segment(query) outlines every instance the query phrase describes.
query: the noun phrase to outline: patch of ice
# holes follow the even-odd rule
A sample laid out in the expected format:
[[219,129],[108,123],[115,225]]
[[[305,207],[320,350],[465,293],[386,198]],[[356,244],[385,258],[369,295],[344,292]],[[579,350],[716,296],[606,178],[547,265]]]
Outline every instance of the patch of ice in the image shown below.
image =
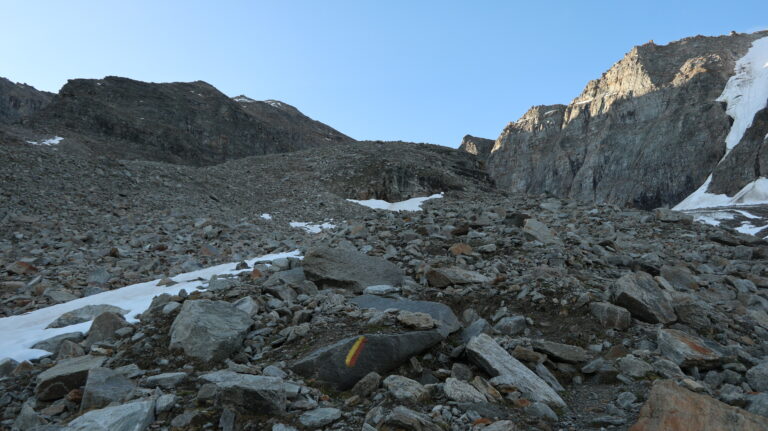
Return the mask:
[[239,96],[232,99],[235,101],[243,103],[255,103],[255,100],[245,96]]
[[[764,37],[753,42],[747,54],[736,62],[735,73],[728,81],[722,93],[716,101],[722,101],[727,103],[726,113],[734,120],[726,139],[726,151],[721,161],[725,159],[729,153],[741,140],[745,132],[751,125],[756,113],[766,107],[768,99],[768,52],[768,37]],[[725,195],[708,194],[707,190],[712,179],[711,173],[704,184],[672,209],[679,210],[688,210],[698,208],[734,205],[733,201],[741,200],[741,204],[759,204],[768,203],[768,189],[764,183],[765,178],[761,178],[745,186],[739,194],[750,188],[740,198],[738,194],[732,198]]]
[[722,220],[730,220],[735,217],[733,213],[728,211],[697,211],[690,214],[694,217],[695,221],[716,226],[719,226]]
[[266,220],[272,220],[272,216],[271,215],[267,213],[264,213],[260,215],[260,218]]
[[309,223],[305,222],[289,222],[290,226],[295,228],[299,228],[304,230],[309,233],[315,234],[320,232],[325,229],[332,229],[336,227],[336,225],[327,222],[318,224]]
[[443,193],[435,194],[430,196],[413,198],[404,201],[391,203],[386,201],[373,199],[369,200],[360,200],[346,199],[348,201],[374,209],[393,211],[420,211],[423,203],[428,200],[433,199],[443,198]]
[[41,142],[33,141],[25,141],[29,144],[34,145],[38,145],[51,146],[58,145],[64,138],[59,136],[55,136],[55,137],[45,140]]
[[[172,286],[157,286],[160,279],[136,284],[36,310],[22,315],[0,318],[0,358],[8,357],[18,361],[30,360],[51,354],[46,351],[30,348],[36,343],[54,336],[70,332],[86,332],[90,329],[91,321],[65,327],[46,329],[46,326],[63,314],[87,305],[109,304],[129,311],[125,317],[130,322],[137,321],[136,315],[146,310],[155,296],[165,293],[176,294],[182,289],[189,291],[202,288],[205,282],[215,275],[237,274],[248,270],[236,270],[237,261],[177,275],[171,278],[178,283]],[[270,254],[247,260],[246,263],[251,266],[258,262],[269,262],[279,258],[292,257],[301,258],[300,252],[296,250],[289,252]]]

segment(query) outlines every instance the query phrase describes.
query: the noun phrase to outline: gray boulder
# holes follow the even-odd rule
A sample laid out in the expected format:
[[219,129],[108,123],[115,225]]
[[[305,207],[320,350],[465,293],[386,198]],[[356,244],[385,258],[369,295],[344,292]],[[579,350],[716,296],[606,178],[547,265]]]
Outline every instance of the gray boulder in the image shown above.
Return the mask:
[[603,327],[622,330],[628,329],[631,324],[631,315],[627,309],[605,302],[594,302],[590,304],[590,311],[593,316],[595,316]]
[[171,336],[170,349],[182,349],[187,356],[203,362],[211,362],[220,361],[228,357],[241,347],[242,342],[253,321],[249,315],[227,302],[204,300],[187,300],[172,324],[170,332]]
[[299,417],[299,421],[302,425],[311,429],[321,428],[330,424],[341,418],[341,409],[326,407],[324,408],[319,408],[306,412]]
[[590,359],[589,353],[583,348],[576,346],[542,340],[534,340],[532,343],[534,349],[538,351],[546,353],[550,357],[566,362],[574,363],[585,362]]
[[526,397],[534,401],[540,401],[558,407],[564,407],[565,403],[559,395],[543,380],[523,364],[513,357],[489,336],[484,333],[470,340],[466,347],[466,352],[472,361],[492,376],[500,376],[513,385]]
[[100,356],[92,356],[88,355],[79,357],[63,360],[53,367],[43,372],[37,376],[37,383],[35,391],[35,395],[39,400],[46,401],[55,400],[64,397],[69,391],[83,386],[86,382],[89,371],[95,368],[101,367],[107,358]]
[[202,381],[215,384],[218,389],[216,401],[219,406],[236,409],[241,412],[268,414],[281,414],[285,412],[286,406],[286,393],[285,384],[281,378],[236,373],[231,371],[217,371],[200,376]]
[[624,276],[616,281],[614,296],[614,303],[627,309],[634,316],[643,321],[650,323],[668,323],[676,320],[676,316],[672,305],[670,296],[660,288],[652,276],[644,272],[635,272]]
[[339,248],[320,247],[308,250],[303,262],[303,268],[306,278],[316,283],[319,288],[342,288],[351,290],[359,294],[368,286],[385,284],[395,286],[400,286],[404,280],[402,271],[394,264],[382,258],[369,256],[350,249]]
[[4,377],[10,375],[13,371],[19,364],[18,362],[10,358],[5,358],[0,360],[0,377]]
[[71,341],[77,343],[83,340],[84,336],[82,332],[72,332],[55,336],[39,342],[32,346],[33,349],[38,349],[47,351],[53,353],[57,353],[61,344],[65,341]]
[[382,311],[389,309],[394,309],[415,312],[420,312],[429,314],[435,321],[439,322],[438,330],[445,336],[460,329],[461,325],[458,319],[449,306],[440,303],[427,301],[415,301],[403,299],[394,299],[371,295],[363,295],[352,299],[349,301],[364,309],[370,308]]
[[493,280],[475,271],[474,271],[453,267],[447,267],[443,268],[434,268],[427,272],[427,280],[431,286],[440,288],[452,285],[473,284],[482,284],[491,282]]
[[108,340],[114,339],[117,331],[122,328],[129,326],[129,323],[125,320],[121,314],[110,312],[103,312],[96,317],[93,322],[84,343],[85,347],[89,347],[96,343]]
[[154,419],[155,402],[151,400],[146,400],[108,407],[102,409],[90,411],[70,422],[64,431],[142,431],[147,429]]
[[746,374],[747,381],[753,390],[761,392],[768,392],[768,361],[765,361],[749,369]]
[[382,374],[392,370],[409,360],[413,356],[423,352],[444,339],[442,335],[436,330],[429,331],[418,331],[399,334],[365,334],[359,354],[354,362],[348,365],[347,357],[352,347],[361,338],[356,336],[347,338],[314,351],[295,362],[291,367],[293,371],[307,378],[314,378],[339,390],[346,390],[351,388],[361,379],[373,371]]
[[526,219],[523,228],[523,232],[526,236],[528,238],[532,240],[536,240],[544,244],[551,245],[560,245],[563,243],[550,228],[543,223],[535,219]]
[[115,306],[104,304],[99,305],[88,305],[72,311],[63,314],[47,326],[47,328],[59,328],[85,322],[92,320],[97,316],[105,312],[111,312],[123,315],[129,312],[128,311]]
[[135,388],[135,384],[120,373],[109,368],[92,368],[88,374],[81,404],[81,410],[85,411],[105,407],[113,402],[120,402],[127,401],[133,393]]
[[674,329],[660,329],[657,334],[657,342],[659,349],[664,357],[683,367],[697,366],[701,368],[712,368],[722,363],[725,358],[723,347],[712,341]]

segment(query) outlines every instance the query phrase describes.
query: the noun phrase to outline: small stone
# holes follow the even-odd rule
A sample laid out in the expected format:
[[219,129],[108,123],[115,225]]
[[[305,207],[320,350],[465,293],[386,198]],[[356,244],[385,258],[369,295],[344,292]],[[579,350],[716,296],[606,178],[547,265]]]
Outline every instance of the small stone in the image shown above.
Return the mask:
[[603,327],[624,330],[628,328],[631,324],[631,315],[627,309],[605,302],[594,302],[590,304],[590,311],[593,316],[595,316]]
[[523,333],[527,327],[526,320],[524,316],[510,316],[500,319],[494,326],[494,330],[498,333],[505,335],[511,336]]
[[351,390],[352,393],[358,395],[362,397],[366,397],[375,391],[379,387],[381,380],[381,376],[375,372],[371,372],[356,383]]
[[454,401],[471,403],[476,402],[486,402],[486,397],[470,384],[464,381],[459,380],[455,378],[447,378],[443,387],[446,397]]
[[326,426],[338,420],[341,416],[341,410],[334,408],[319,408],[317,409],[306,412],[299,417],[299,421],[303,426],[314,429]]
[[413,402],[417,403],[422,402],[426,402],[429,398],[429,393],[425,387],[419,383],[406,377],[397,375],[389,375],[383,382],[383,384],[394,398],[400,401],[407,402]]
[[408,327],[411,327],[418,330],[427,330],[435,327],[435,321],[429,314],[421,312],[413,312],[404,310],[397,313],[397,321]]

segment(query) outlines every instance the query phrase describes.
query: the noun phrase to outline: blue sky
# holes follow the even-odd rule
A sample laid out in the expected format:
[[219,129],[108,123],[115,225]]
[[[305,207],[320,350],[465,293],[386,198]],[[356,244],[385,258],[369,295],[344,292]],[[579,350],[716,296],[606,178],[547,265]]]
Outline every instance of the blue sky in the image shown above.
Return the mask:
[[115,75],[153,82],[205,80],[231,96],[244,94],[255,99],[279,99],[355,138],[426,142],[456,147],[465,133],[495,139],[506,124],[515,120],[534,104],[566,103],[579,94],[588,81],[597,78],[633,46],[653,39],[658,45],[687,36],[725,34],[731,31],[750,32],[768,28],[768,1],[644,1],[640,2],[596,1],[377,1],[368,0],[260,1],[14,1],[0,0],[4,18],[0,31],[0,76],[55,92],[69,79]]

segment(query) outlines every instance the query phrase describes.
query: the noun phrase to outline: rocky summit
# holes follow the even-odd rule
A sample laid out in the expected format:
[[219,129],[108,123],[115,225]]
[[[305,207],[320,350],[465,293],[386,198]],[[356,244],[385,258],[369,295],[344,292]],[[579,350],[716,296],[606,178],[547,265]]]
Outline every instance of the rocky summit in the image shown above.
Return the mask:
[[[678,157],[660,142],[643,140],[676,124],[686,132],[668,138],[690,140],[684,149],[716,161],[725,152],[719,142],[729,128],[724,106],[712,101],[758,34],[689,39],[663,47],[649,45],[634,50],[570,107],[538,108],[506,131],[489,154],[489,142],[467,137],[463,150],[403,142],[354,142],[277,101],[257,102],[242,96],[231,99],[204,83],[149,84],[117,78],[71,81],[57,96],[15,92],[0,129],[0,428],[19,431],[128,430],[360,430],[364,431],[657,430],[768,430],[768,241],[729,227],[700,223],[690,214],[652,206],[682,198],[708,176],[701,166],[687,180],[641,183],[628,178],[647,164],[601,171],[600,193],[588,196],[572,192],[592,180],[581,166],[554,182],[540,176],[542,165],[557,166],[572,149],[609,151],[653,152],[656,159]],[[227,136],[219,147],[208,150],[214,136]],[[533,164],[541,147],[551,159]],[[674,107],[682,98],[692,102],[689,108]],[[623,123],[627,140],[617,142]]]

